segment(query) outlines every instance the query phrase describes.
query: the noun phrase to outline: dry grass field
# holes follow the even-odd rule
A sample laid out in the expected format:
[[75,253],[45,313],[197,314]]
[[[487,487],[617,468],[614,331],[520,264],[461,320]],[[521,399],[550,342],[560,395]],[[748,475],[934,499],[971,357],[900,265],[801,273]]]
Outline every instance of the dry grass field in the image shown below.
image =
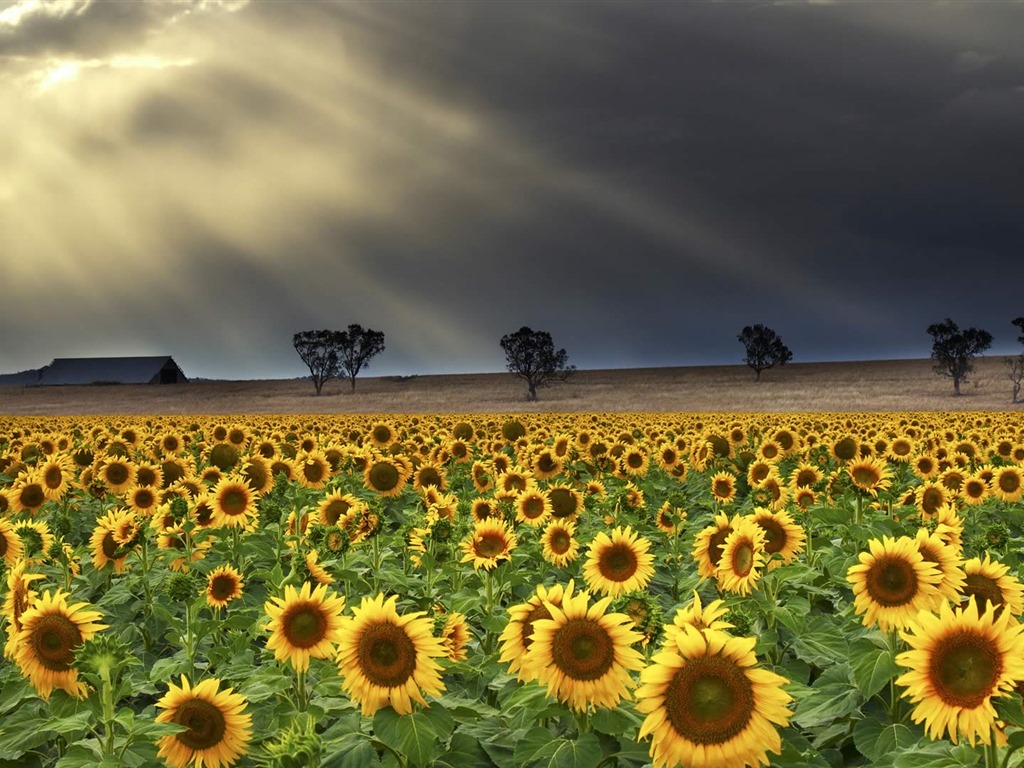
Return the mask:
[[507,373],[358,378],[356,392],[351,394],[348,382],[330,381],[318,398],[308,380],[203,381],[174,386],[117,385],[32,388],[0,387],[0,414],[192,414],[339,413],[568,412],[588,411],[607,412],[675,411],[694,412],[899,411],[1018,410],[1024,413],[1024,405],[1011,403],[1012,385],[1002,356],[978,360],[975,373],[960,397],[953,397],[951,380],[933,373],[930,359],[912,360],[793,364],[764,372],[759,383],[746,366],[721,366],[577,371],[569,381],[540,390],[537,402],[526,402],[524,383]]

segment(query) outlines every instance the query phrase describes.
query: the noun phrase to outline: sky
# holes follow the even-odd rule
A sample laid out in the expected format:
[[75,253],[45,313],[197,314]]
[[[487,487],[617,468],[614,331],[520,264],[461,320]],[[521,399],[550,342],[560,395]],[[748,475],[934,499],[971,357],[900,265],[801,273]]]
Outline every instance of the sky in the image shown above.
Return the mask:
[[1011,320],[1024,312],[1024,2],[699,2],[486,0],[319,2],[267,0],[7,0],[0,11],[0,373],[40,367],[56,357],[171,355],[191,378],[285,378],[307,374],[291,343],[294,332],[359,324],[385,333],[386,348],[362,376],[501,371],[506,363],[498,339],[524,326],[547,331],[579,369],[738,363],[743,359],[740,328],[762,322],[777,331],[798,362],[928,357],[927,325],[946,319],[993,333],[992,355],[1021,352]]

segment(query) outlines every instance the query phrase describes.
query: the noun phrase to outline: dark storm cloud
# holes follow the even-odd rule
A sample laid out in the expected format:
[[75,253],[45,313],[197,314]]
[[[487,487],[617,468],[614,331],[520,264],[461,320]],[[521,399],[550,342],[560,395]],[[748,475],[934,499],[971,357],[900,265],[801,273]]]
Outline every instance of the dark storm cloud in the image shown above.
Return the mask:
[[82,176],[73,194],[112,197],[111,206],[73,231],[109,265],[131,264],[133,235],[159,269],[127,269],[122,311],[149,311],[132,336],[190,361],[199,375],[300,374],[290,334],[307,327],[342,327],[353,321],[385,331],[389,341],[375,373],[501,369],[499,337],[524,325],[547,329],[580,367],[736,362],[743,354],[735,335],[743,325],[762,321],[777,329],[801,361],[928,355],[927,325],[947,316],[992,331],[998,352],[1015,349],[1010,319],[1024,313],[1020,297],[1024,160],[1018,146],[1024,123],[1024,4],[884,4],[449,2],[253,3],[224,12],[193,13],[168,26],[168,5],[127,3],[122,16],[96,2],[75,20],[26,15],[0,48],[115,56],[152,37],[162,55],[186,57],[190,63],[128,91],[115,115],[65,121]]

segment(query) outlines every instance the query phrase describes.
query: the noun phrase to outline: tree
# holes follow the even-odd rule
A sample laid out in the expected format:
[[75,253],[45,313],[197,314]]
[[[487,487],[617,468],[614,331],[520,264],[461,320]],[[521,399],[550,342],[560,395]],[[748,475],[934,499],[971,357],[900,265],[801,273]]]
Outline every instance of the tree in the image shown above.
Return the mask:
[[968,383],[968,377],[973,371],[972,359],[990,348],[993,338],[988,331],[972,328],[960,330],[955,322],[947,317],[943,322],[930,325],[926,330],[933,337],[933,344],[931,358],[936,361],[934,372],[953,378],[954,394],[960,396],[960,383]]
[[385,336],[383,332],[363,328],[357,324],[350,324],[347,330],[339,333],[338,367],[340,377],[350,380],[352,391],[355,392],[355,379],[359,372],[368,365],[369,360],[386,349],[384,343]]
[[555,351],[551,335],[544,331],[534,331],[524,326],[514,333],[503,336],[499,342],[506,355],[508,371],[525,380],[528,387],[528,400],[536,400],[538,387],[545,386],[555,380],[565,381],[576,368],[572,365],[567,365],[567,353],[565,349]]
[[[1013,391],[1012,402],[1016,404],[1019,402],[1022,385],[1024,381],[1024,353],[1014,358],[1006,359],[1006,364],[1009,370],[1009,376],[1013,385]],[[1017,338],[1020,343],[1024,344],[1024,317],[1018,317],[1011,322],[1020,329],[1021,335]]]
[[737,338],[744,346],[746,351],[744,362],[755,371],[755,380],[759,381],[762,371],[791,361],[793,356],[791,351],[783,343],[781,339],[775,331],[761,324],[757,324],[753,326],[745,326],[740,333]]
[[338,367],[339,332],[328,330],[310,330],[293,334],[293,344],[302,361],[308,366],[316,391],[319,396],[325,382],[336,375]]
[[1012,324],[1018,327],[1021,332],[1021,336],[1018,336],[1018,341],[1024,345],[1024,317],[1018,317],[1012,321]]
[[353,392],[355,388],[355,379],[359,372],[368,365],[369,360],[384,350],[384,332],[363,328],[357,324],[351,324],[346,331],[327,330],[305,331],[293,335],[293,344],[300,357],[309,369],[317,394],[320,395],[325,382],[332,378],[338,377],[350,380]]

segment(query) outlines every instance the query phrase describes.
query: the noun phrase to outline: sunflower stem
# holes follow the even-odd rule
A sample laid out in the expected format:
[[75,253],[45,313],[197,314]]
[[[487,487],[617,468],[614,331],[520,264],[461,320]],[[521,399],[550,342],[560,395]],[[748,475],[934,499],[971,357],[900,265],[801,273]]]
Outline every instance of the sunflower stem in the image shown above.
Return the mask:
[[115,735],[115,730],[114,726],[115,718],[113,696],[113,688],[109,669],[104,665],[100,667],[101,685],[101,701],[103,713],[104,740],[103,747],[103,757],[114,757]]
[[[494,602],[494,596],[493,583],[494,575],[493,570],[486,571],[485,582],[486,597],[485,606],[485,616],[489,619],[493,616]],[[489,627],[485,632],[484,646],[485,654],[490,655],[493,648],[493,633]]]
[[578,729],[578,735],[581,736],[590,732],[590,724],[589,707],[581,712],[574,712],[575,717]]
[[296,703],[297,709],[301,712],[305,712],[309,706],[308,693],[306,683],[306,678],[307,670],[296,672]]
[[[890,722],[894,724],[901,723],[903,719],[901,709],[901,700],[897,689],[895,676],[890,679],[890,699],[889,714]],[[891,660],[894,666],[899,647],[899,639],[898,630],[894,629],[887,634],[887,644]]]
[[855,497],[856,499],[856,504],[854,516],[854,525],[858,525],[861,523],[863,506],[863,497],[861,493],[857,492]]

